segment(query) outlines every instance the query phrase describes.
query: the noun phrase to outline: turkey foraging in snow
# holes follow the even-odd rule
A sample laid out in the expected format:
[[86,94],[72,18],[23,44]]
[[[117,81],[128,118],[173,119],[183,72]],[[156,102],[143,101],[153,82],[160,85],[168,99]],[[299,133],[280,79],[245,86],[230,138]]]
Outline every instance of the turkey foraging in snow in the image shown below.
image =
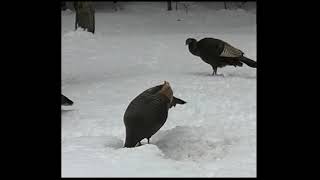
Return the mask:
[[67,106],[71,106],[73,103],[73,101],[72,101],[68,98],[65,96],[61,94],[61,105]]
[[165,80],[164,84],[153,87],[148,89],[144,91],[131,101],[126,110],[124,116],[124,122],[126,130],[126,135],[124,147],[135,147],[138,142],[141,146],[141,140],[147,138],[149,144],[150,138],[163,126],[167,119],[168,115],[168,110],[173,106],[177,104],[185,104],[186,102],[180,99],[173,96],[173,92],[171,88],[169,83]]
[[239,66],[241,67],[244,63],[253,68],[257,68],[257,62],[254,61],[248,58],[244,57],[244,53],[240,50],[221,40],[212,38],[204,38],[199,41],[196,41],[198,40],[192,38],[188,38],[186,41],[186,45],[188,45],[189,51],[194,55],[200,57],[203,61],[212,66],[213,71],[212,75],[218,75],[217,72],[217,68],[221,68],[225,66],[231,65],[236,67]]

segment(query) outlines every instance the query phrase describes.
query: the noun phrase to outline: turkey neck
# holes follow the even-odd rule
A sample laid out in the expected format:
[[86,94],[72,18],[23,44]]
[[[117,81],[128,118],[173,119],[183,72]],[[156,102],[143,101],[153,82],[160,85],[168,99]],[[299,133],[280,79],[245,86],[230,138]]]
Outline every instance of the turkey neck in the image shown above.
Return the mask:
[[190,43],[189,43],[188,47],[190,52],[194,55],[196,56],[200,56],[200,52],[199,54],[197,47],[197,42],[195,41]]
[[172,102],[173,98],[173,92],[169,84],[170,83],[165,82],[165,83],[159,92],[159,93],[163,95],[167,98],[168,98],[170,103]]

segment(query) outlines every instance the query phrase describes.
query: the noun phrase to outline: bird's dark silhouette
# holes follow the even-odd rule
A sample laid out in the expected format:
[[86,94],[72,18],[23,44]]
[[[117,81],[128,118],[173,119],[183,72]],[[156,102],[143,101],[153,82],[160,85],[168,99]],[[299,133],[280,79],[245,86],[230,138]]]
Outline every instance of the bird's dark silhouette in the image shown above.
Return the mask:
[[131,101],[126,110],[124,116],[124,122],[126,130],[126,135],[124,147],[134,147],[138,144],[141,145],[141,140],[147,138],[149,144],[150,138],[163,126],[167,119],[168,115],[168,110],[177,104],[185,104],[186,102],[180,99],[173,96],[173,92],[171,88],[169,83],[165,81],[164,84],[153,87],[148,89],[144,91]]
[[218,74],[217,73],[217,68],[221,68],[225,66],[242,66],[243,64],[244,63],[253,68],[257,68],[257,62],[254,61],[244,56],[244,53],[240,50],[221,40],[213,38],[204,38],[199,41],[193,38],[188,38],[186,41],[186,45],[188,45],[189,51],[194,55],[200,57],[203,61],[212,66],[213,71],[212,75],[220,75]]

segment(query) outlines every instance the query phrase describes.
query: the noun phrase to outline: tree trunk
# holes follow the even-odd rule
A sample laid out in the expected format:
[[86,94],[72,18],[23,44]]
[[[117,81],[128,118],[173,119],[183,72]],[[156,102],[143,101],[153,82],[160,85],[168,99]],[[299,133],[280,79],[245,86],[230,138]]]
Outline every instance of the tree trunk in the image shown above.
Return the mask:
[[65,1],[61,1],[61,8],[62,10],[66,10],[67,9],[66,4],[66,2]]
[[186,12],[187,15],[188,13],[188,8],[190,4],[183,3],[185,4],[182,5],[184,5]]
[[78,1],[80,2],[75,1],[74,3],[74,7],[76,12],[75,29],[76,29],[79,27],[80,27],[90,32],[94,33],[95,29],[95,13],[94,9],[93,4],[92,2],[84,1]]
[[178,1],[176,1],[176,7],[175,7],[177,11],[178,9]]
[[113,8],[116,12],[118,10],[117,5],[117,3],[116,5],[117,1],[113,1]]
[[224,6],[226,10],[227,8],[226,1],[224,1]]
[[240,3],[238,7],[241,8],[242,8],[247,1],[244,1]]
[[168,11],[171,11],[172,9],[172,1],[167,1],[168,5]]

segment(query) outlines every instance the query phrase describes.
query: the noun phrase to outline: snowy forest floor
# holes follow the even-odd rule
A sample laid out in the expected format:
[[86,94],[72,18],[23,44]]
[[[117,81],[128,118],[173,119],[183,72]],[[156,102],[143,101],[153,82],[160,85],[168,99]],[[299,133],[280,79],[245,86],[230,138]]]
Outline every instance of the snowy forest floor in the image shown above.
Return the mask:
[[[117,11],[111,9],[108,3],[96,9],[96,31],[94,35],[80,30],[74,31],[75,13],[69,10],[62,12],[62,93],[75,102],[71,107],[61,107],[62,138],[62,177],[256,177],[256,70],[245,65],[241,67],[226,67],[217,70],[225,77],[212,77],[212,67],[191,54],[185,44],[185,40],[190,37],[198,39],[209,37],[222,39],[243,51],[247,57],[256,60],[256,15],[255,6],[248,4],[246,9],[223,10],[223,3],[205,2],[189,2],[188,15],[183,8],[171,11],[166,11],[166,2],[122,2],[122,9]],[[184,105],[178,105],[170,110],[166,124],[151,138],[150,145],[143,139],[142,146],[134,148],[123,148],[125,133],[123,118],[124,113],[131,100],[144,90],[163,83],[165,80],[170,82],[175,96],[188,102]]]

